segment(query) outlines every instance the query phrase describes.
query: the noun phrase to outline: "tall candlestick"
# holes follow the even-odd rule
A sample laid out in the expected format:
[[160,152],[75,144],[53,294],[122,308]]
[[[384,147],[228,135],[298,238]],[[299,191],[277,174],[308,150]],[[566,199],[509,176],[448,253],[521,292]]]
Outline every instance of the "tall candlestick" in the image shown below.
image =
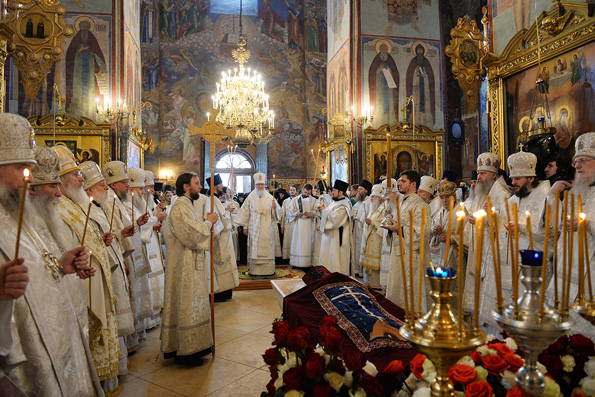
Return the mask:
[[[413,261],[414,251],[414,210],[409,210],[410,232],[410,242],[409,251],[410,259],[409,257],[410,277],[410,282],[411,286],[410,290],[411,308],[411,314],[413,321],[415,318],[415,308],[414,289],[415,285],[413,277],[414,273],[413,269],[414,265],[414,259]],[[420,267],[423,267],[423,264],[420,263]]]
[[115,193],[114,195],[112,207],[112,213],[110,218],[109,229],[110,233],[111,233],[113,229],[112,228],[114,216],[115,210],[115,204],[117,196]]
[[584,247],[586,254],[586,261],[587,275],[589,290],[590,297],[589,299],[591,303],[595,304],[594,296],[593,291],[591,271],[590,260],[590,253],[588,244],[588,240],[586,230],[586,224],[583,230]]
[[477,242],[475,254],[475,271],[474,312],[474,328],[476,332],[479,330],[479,318],[480,296],[481,277],[482,265],[483,239],[486,211],[480,210],[473,214],[476,219],[475,228],[477,238]]
[[[409,322],[409,308],[407,292],[407,281],[405,264],[403,239],[401,218],[400,211],[400,205],[399,200],[397,197],[396,205],[398,233],[400,252],[401,263],[403,283],[404,304],[405,312],[405,317]],[[412,325],[413,323],[412,319],[411,321]]]
[[81,241],[81,246],[85,245],[84,244],[85,238],[86,237],[87,227],[90,215],[91,208],[93,200],[93,198],[91,195],[90,198],[84,226],[83,233]]
[[567,309],[567,304],[565,300],[566,294],[567,261],[568,257],[568,224],[567,220],[568,214],[568,191],[564,191],[563,211],[563,215],[562,219],[563,223],[563,236],[562,234],[563,242],[563,255],[562,278],[561,298],[560,311],[563,313],[565,313]]
[[133,227],[135,225],[134,214],[134,201],[133,203],[134,192],[131,192],[131,218]]
[[554,238],[553,262],[554,268],[553,274],[554,284],[554,308],[557,310],[559,306],[558,289],[558,265],[557,260],[558,256],[557,252],[558,242],[558,236],[559,216],[560,216],[559,212],[560,190],[556,190],[555,201],[554,230],[553,228]]
[[525,212],[526,216],[526,229],[529,236],[529,242],[530,240],[529,249],[532,250],[534,249],[532,229],[530,212],[528,211]]
[[427,212],[425,205],[422,209],[421,227],[420,260],[419,282],[418,289],[419,287],[418,294],[418,317],[421,317],[422,311],[422,296],[424,273],[424,257],[425,243],[424,245],[425,239],[425,223]]
[[546,278],[546,272],[548,260],[547,261],[548,255],[549,233],[551,213],[551,208],[549,204],[546,205],[545,224],[544,245],[543,254],[542,271],[541,275],[542,279],[539,316],[540,320],[543,320],[545,305]]
[[[585,252],[584,247],[584,241],[583,237],[585,226],[586,214],[581,212],[582,208],[578,208],[580,212],[578,218],[578,236],[577,234],[578,242],[578,280],[579,284],[578,289],[577,301],[583,304],[585,296],[584,279],[584,270],[585,266],[584,259]],[[580,197],[579,202],[580,204]]]
[[498,260],[496,253],[498,250],[496,246],[495,239],[496,241],[495,232],[495,218],[498,216],[495,212],[495,208],[491,206],[491,200],[489,195],[487,199],[488,207],[488,212],[489,234],[492,250],[492,254],[494,274],[495,281],[496,285],[497,297],[497,305],[496,305],[498,313],[501,313],[502,292],[501,287],[501,276],[499,267]]
[[454,200],[454,196],[450,196],[449,211],[449,219],[448,223],[447,236],[445,248],[445,253],[443,265],[444,267],[448,267],[448,259],[450,247],[451,237],[452,224],[453,214]]
[[146,198],[146,202],[145,213],[149,212],[148,211],[148,205],[150,193],[148,189],[147,188]]
[[513,301],[516,301],[516,297],[514,295],[515,291],[514,286],[514,280],[513,275],[515,272],[515,260],[516,256],[514,254],[514,242],[513,238],[514,230],[511,221],[510,209],[509,205],[508,200],[505,200],[505,206],[507,215],[508,233],[507,231],[508,236],[508,240],[510,256],[511,270],[511,279],[513,282],[513,289],[512,293]]
[[391,139],[391,134],[387,132],[387,176],[386,174],[387,180],[387,192],[390,193],[391,191],[392,167],[392,160]]
[[570,193],[570,211],[569,215],[570,221],[570,226],[568,231],[569,235],[569,242],[568,265],[568,274],[566,292],[566,302],[568,308],[570,305],[570,288],[572,276],[573,261],[574,253],[574,228],[575,210],[575,206],[574,193]]
[[19,252],[20,238],[21,231],[25,204],[30,172],[26,167],[23,173],[24,174],[23,187],[20,206],[19,210],[19,214],[17,230],[16,241],[15,254],[14,265],[17,265],[19,257],[18,256]]
[[457,307],[458,311],[458,317],[459,335],[462,336],[463,328],[463,271],[464,249],[464,234],[465,212],[464,210],[461,210],[456,213],[457,217],[458,245],[458,250],[457,273],[458,277],[457,281],[458,297]]

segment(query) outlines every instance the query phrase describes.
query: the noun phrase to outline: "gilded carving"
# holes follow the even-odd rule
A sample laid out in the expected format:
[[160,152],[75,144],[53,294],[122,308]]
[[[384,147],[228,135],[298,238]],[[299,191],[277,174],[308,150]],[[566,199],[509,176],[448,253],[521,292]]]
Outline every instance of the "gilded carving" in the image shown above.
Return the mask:
[[72,36],[74,32],[73,28],[67,25],[64,19],[65,9],[59,2],[48,0],[13,0],[8,3],[8,13],[7,23],[13,31],[10,45],[10,49],[14,54],[14,64],[21,73],[21,81],[27,98],[32,99],[36,97],[44,78],[54,63],[58,61],[63,52],[62,45],[66,38]]

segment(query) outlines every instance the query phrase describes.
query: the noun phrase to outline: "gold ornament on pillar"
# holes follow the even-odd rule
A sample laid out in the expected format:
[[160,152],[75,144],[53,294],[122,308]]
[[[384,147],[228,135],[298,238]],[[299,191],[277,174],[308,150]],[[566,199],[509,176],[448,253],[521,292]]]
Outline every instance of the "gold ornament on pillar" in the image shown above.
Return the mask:
[[460,86],[463,91],[467,110],[471,113],[475,111],[478,101],[478,94],[481,83],[486,75],[486,69],[483,64],[484,59],[488,55],[489,51],[487,28],[488,19],[486,14],[488,10],[483,6],[484,17],[481,19],[484,26],[483,34],[478,28],[476,22],[467,15],[459,19],[455,28],[451,29],[451,40],[449,45],[445,49],[446,54],[450,57],[452,64],[452,71]]
[[74,32],[73,28],[67,25],[64,19],[65,9],[59,2],[48,0],[11,0],[8,4],[8,12],[7,23],[14,31],[10,40],[9,49],[12,53],[15,65],[21,73],[21,81],[27,98],[32,99],[36,97],[45,77],[55,62],[59,60],[63,52],[62,46],[66,38],[72,36]]

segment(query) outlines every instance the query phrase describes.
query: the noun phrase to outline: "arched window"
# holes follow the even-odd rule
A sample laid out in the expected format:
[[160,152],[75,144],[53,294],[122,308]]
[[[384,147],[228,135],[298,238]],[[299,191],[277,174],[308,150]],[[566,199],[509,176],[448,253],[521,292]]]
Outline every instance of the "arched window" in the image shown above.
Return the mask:
[[233,172],[235,183],[234,193],[249,193],[252,189],[252,177],[254,173],[254,163],[251,157],[246,152],[238,152],[231,154],[225,151],[218,154],[216,160],[215,173],[220,174],[224,186],[231,187],[230,179],[232,167],[233,165]]

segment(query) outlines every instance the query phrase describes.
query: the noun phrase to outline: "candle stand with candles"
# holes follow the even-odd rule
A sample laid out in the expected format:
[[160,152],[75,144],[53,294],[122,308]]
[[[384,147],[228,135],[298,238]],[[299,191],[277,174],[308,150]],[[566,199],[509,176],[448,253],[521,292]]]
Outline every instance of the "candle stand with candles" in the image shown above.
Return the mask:
[[492,314],[500,326],[514,339],[525,355],[525,364],[517,371],[516,378],[517,384],[527,395],[536,396],[541,395],[545,387],[545,376],[537,367],[537,359],[540,353],[571,329],[574,319],[569,315],[565,315],[554,310],[546,304],[541,311],[541,298],[539,290],[542,284],[541,276],[543,261],[541,251],[521,250],[522,263],[520,267],[521,275],[521,282],[525,287],[525,291],[518,300],[518,309],[512,304],[505,306],[501,314],[495,311]]
[[427,276],[431,285],[431,295],[434,302],[430,311],[424,316],[414,321],[409,321],[400,330],[401,335],[411,343],[420,351],[428,357],[436,367],[437,375],[431,386],[431,396],[455,396],[454,388],[448,377],[448,369],[462,357],[471,353],[478,347],[484,343],[485,335],[481,330],[476,329],[465,323],[461,324],[451,309],[450,301],[452,296],[451,290],[456,278],[456,270],[451,268],[443,269],[439,268],[435,270],[429,269]]

